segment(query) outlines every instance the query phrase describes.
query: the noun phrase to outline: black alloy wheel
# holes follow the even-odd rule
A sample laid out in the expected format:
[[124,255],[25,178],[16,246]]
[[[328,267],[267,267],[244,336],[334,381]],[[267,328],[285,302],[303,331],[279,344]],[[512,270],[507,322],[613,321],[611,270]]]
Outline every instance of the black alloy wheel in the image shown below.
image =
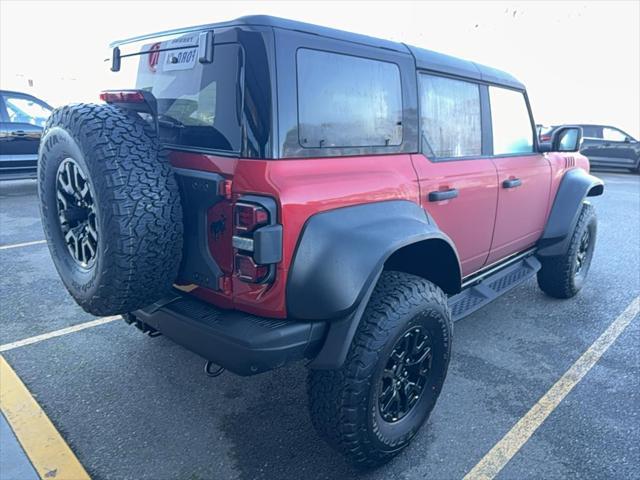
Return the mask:
[[589,229],[585,229],[580,241],[576,257],[576,269],[575,274],[578,275],[580,274],[586,264],[587,257],[589,252],[589,248],[591,237]]
[[87,175],[79,164],[73,158],[65,158],[58,167],[56,177],[56,200],[59,223],[68,252],[76,263],[81,267],[87,269],[93,266],[97,257],[99,237],[93,191]]
[[427,332],[420,326],[415,326],[410,329],[397,341],[387,362],[380,381],[378,400],[378,406],[382,419],[390,423],[398,421],[407,415],[418,402],[424,389],[431,366],[432,356],[431,341]]

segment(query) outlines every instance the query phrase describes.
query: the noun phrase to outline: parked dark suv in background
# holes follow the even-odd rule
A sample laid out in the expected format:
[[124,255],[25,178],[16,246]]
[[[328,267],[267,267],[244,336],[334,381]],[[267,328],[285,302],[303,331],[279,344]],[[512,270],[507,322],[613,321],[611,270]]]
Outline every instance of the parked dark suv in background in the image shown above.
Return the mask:
[[0,94],[0,179],[35,178],[36,174],[38,146],[44,125],[52,110],[51,106],[45,102],[30,95],[18,92],[2,90]]
[[[625,168],[640,173],[640,143],[630,135],[615,127],[605,125],[579,124],[583,131],[583,142],[580,152],[589,158],[590,164],[594,169],[602,167]],[[549,141],[553,133],[560,126],[555,126],[548,128],[538,129],[540,141]]]

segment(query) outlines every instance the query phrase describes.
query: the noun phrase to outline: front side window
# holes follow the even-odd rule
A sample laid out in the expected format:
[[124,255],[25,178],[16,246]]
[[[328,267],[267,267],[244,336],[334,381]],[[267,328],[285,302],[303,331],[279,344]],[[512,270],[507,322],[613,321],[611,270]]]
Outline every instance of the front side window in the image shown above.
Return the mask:
[[14,97],[7,95],[2,98],[4,98],[9,123],[23,123],[37,126],[44,127],[47,119],[51,113],[51,109],[31,98],[18,96]]
[[402,144],[402,99],[399,67],[392,63],[309,49],[299,49],[297,53],[297,63],[299,143],[305,148],[358,147],[382,147]]
[[607,127],[603,127],[603,139],[607,141],[624,142],[626,138],[625,134],[619,130],[613,128]]
[[524,96],[521,92],[498,87],[490,86],[489,91],[493,132],[493,155],[532,153],[533,149],[533,129]]
[[477,156],[481,154],[482,142],[479,86],[473,83],[420,73],[419,77],[420,97],[420,108],[422,143],[427,155],[436,157],[456,157]]

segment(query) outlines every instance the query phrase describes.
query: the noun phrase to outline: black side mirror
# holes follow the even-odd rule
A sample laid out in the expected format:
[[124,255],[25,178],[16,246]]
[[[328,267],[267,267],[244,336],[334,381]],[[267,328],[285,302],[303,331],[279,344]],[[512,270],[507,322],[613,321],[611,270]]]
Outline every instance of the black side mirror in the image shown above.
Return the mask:
[[544,142],[539,144],[539,151],[544,152],[574,152],[579,151],[582,141],[582,128],[578,126],[565,126],[557,129],[552,133],[550,142]]
[[625,136],[624,143],[632,143],[632,139],[628,136]]

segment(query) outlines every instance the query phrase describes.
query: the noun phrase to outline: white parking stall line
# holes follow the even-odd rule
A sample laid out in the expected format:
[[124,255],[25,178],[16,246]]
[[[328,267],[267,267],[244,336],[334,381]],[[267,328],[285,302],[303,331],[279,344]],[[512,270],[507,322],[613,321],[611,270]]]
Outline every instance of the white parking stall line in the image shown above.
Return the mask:
[[35,245],[42,244],[46,243],[46,240],[35,240],[37,241],[32,241],[13,244],[0,245],[0,250],[5,250],[23,247]]
[[102,325],[121,319],[120,314],[115,316],[111,316],[99,318],[98,319],[75,325],[51,332],[31,337],[21,340],[1,345],[0,346],[0,352],[4,352],[25,346],[41,342],[42,341],[61,336]]

